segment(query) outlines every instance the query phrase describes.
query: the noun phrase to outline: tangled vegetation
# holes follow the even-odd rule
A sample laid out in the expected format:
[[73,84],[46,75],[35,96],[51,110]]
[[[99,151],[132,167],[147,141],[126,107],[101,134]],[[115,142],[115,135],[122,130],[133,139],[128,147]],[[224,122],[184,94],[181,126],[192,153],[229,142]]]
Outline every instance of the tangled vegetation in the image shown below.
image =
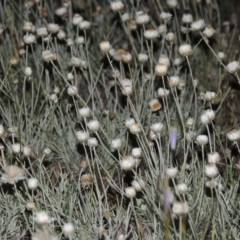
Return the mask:
[[0,2],[1,19],[0,34],[0,170],[1,198],[0,239],[23,239],[42,240],[65,239],[121,239],[240,239],[239,188],[240,154],[239,141],[240,137],[239,120],[239,94],[240,84],[239,43],[236,17],[224,22],[221,18],[218,0],[200,0],[96,1],[11,0]]

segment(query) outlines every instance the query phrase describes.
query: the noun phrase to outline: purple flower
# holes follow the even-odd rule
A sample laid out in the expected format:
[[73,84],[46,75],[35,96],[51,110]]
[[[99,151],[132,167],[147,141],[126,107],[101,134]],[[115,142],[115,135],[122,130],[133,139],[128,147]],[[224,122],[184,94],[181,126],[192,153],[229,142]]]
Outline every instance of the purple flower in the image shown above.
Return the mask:
[[173,127],[170,129],[170,144],[171,150],[175,150],[176,148],[177,143],[177,139],[178,135],[177,128]]

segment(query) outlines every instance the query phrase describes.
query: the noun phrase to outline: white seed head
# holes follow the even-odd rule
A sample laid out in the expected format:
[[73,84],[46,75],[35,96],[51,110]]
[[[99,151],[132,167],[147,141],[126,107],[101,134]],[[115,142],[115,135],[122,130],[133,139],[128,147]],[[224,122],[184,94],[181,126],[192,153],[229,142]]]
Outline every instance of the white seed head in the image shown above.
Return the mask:
[[45,156],[46,155],[49,155],[51,153],[51,149],[49,148],[44,148],[43,152]]
[[137,192],[141,192],[144,188],[145,187],[145,183],[144,180],[140,179],[138,180],[133,180],[131,183],[132,187],[134,187],[134,188]]
[[84,20],[80,22],[79,25],[80,29],[85,30],[89,29],[91,27],[91,23],[88,21]]
[[81,143],[85,143],[89,138],[89,133],[84,131],[78,131],[75,133],[77,140]]
[[27,78],[28,77],[32,75],[32,69],[30,67],[26,67],[24,70],[24,74]]
[[26,157],[30,157],[31,155],[32,150],[31,149],[29,146],[24,146],[23,149],[23,155]]
[[70,81],[74,80],[74,76],[73,73],[69,72],[68,74],[67,72],[67,80]]
[[136,195],[136,191],[134,187],[129,187],[125,188],[125,193],[128,198],[134,198]]
[[98,145],[98,140],[96,138],[92,137],[88,139],[87,142],[88,146],[91,147],[97,147]]
[[179,53],[180,55],[185,57],[190,55],[192,53],[192,49],[191,45],[184,43],[181,45],[180,45],[179,49]]
[[204,96],[204,100],[212,102],[214,101],[216,97],[216,93],[214,92],[206,91],[205,95]]
[[123,234],[119,234],[121,235],[118,235],[117,240],[125,240],[125,236]]
[[172,32],[168,32],[166,36],[166,41],[170,42],[168,43],[173,43],[175,40],[175,34]]
[[214,28],[209,25],[210,26],[208,26],[204,29],[203,34],[208,38],[212,37],[215,33],[216,31]]
[[163,35],[167,32],[167,28],[165,24],[161,24],[158,28],[157,30],[159,35]]
[[92,120],[88,122],[87,125],[87,126],[91,132],[97,132],[99,130],[100,126],[100,125],[99,121],[95,120]]
[[72,21],[73,25],[77,25],[75,26],[79,25],[80,22],[83,21],[83,17],[79,14],[74,14]]
[[169,8],[173,9],[177,7],[178,3],[178,1],[176,0],[167,0],[167,4]]
[[130,63],[132,60],[132,55],[130,53],[126,52],[126,53],[122,55],[122,61],[125,63]]
[[135,123],[135,119],[131,118],[127,119],[126,118],[125,125],[127,128],[128,128]]
[[153,28],[149,29],[148,29],[144,31],[144,36],[145,38],[150,40],[154,39],[158,37],[158,31],[155,29],[151,29]]
[[135,147],[137,148],[133,148],[131,152],[132,156],[135,158],[140,158],[142,154],[142,150],[143,149],[139,148]]
[[73,224],[71,223],[65,223],[63,226],[62,230],[65,236],[67,237],[71,237],[74,233],[75,229]]
[[207,156],[207,160],[210,165],[212,164],[216,164],[220,162],[220,154],[217,152],[211,152],[213,153],[208,153]]
[[157,90],[158,97],[167,97],[169,94],[170,93],[168,89],[160,88]]
[[183,58],[175,58],[173,64],[175,65],[173,66],[177,66],[181,65],[183,60],[181,59]]
[[73,96],[77,95],[77,93],[78,91],[76,86],[69,86],[67,90],[67,92],[69,96]]
[[198,144],[202,146],[206,145],[208,142],[208,137],[205,135],[198,135],[196,138],[197,145]]
[[128,22],[130,20],[130,16],[129,13],[125,13],[121,15],[121,20],[124,22]]
[[205,25],[205,21],[202,19],[195,21],[191,24],[191,30],[194,31],[200,31],[204,29],[206,24]]
[[60,17],[62,17],[66,15],[67,14],[67,10],[69,10],[65,7],[59,7],[61,8],[57,8],[55,11],[55,14]]
[[214,111],[211,109],[209,109],[205,111],[205,115],[209,118],[210,121],[213,121],[214,120],[216,115]]
[[225,57],[225,53],[223,52],[218,52],[218,56],[220,60],[223,60]]
[[150,20],[150,16],[147,14],[141,11],[138,11],[136,14],[136,19],[135,19],[137,24],[142,25],[147,24]]
[[170,61],[168,57],[166,56],[168,55],[162,54],[161,54],[158,60],[158,64],[163,64],[167,66],[168,68],[170,65]]
[[133,134],[137,134],[141,132],[141,128],[139,124],[137,123],[132,124],[129,128],[129,131]]
[[122,1],[119,0],[115,1],[111,2],[111,3],[110,7],[113,12],[117,12],[121,11],[124,7],[124,5]]
[[79,58],[75,57],[71,57],[70,62],[71,66],[78,67],[82,67],[82,62],[82,61],[84,61]]
[[36,29],[38,30],[35,32],[37,32],[37,36],[41,37],[45,37],[48,36],[48,32],[46,27],[41,27]]
[[26,32],[32,32],[33,27],[34,27],[33,23],[28,21],[24,21],[23,24],[23,31]]
[[232,130],[227,133],[227,137],[229,140],[234,142],[239,140],[240,138],[240,130],[234,129]]
[[228,69],[229,73],[233,73],[237,72],[240,68],[240,65],[238,61],[232,61],[234,62],[230,62],[227,66],[227,71]]
[[136,159],[131,156],[124,156],[120,161],[120,166],[122,170],[129,171],[135,168],[136,166]]
[[126,96],[127,96],[131,95],[133,91],[132,80],[126,79],[122,79],[124,80],[120,80],[120,82],[122,89],[122,94]]
[[56,56],[54,53],[49,50],[46,50],[42,52],[42,57],[43,61],[48,62],[55,60]]
[[39,225],[42,226],[48,224],[50,221],[51,220],[48,214],[44,211],[39,211],[41,212],[37,212],[34,218],[35,222]]
[[111,147],[116,150],[120,150],[122,146],[122,142],[121,139],[113,139],[111,142]]
[[181,183],[177,185],[177,191],[180,192],[178,193],[183,195],[186,194],[188,192],[188,188],[186,184],[185,183]]
[[57,34],[57,38],[60,40],[65,40],[67,36],[66,32],[61,29],[60,29]]
[[208,125],[211,121],[206,113],[204,112],[200,117],[201,123],[205,125]]
[[150,128],[154,133],[161,133],[163,129],[164,126],[163,125],[161,122],[158,122],[153,124],[150,126]]
[[183,14],[182,18],[182,22],[185,24],[191,24],[193,20],[193,18],[191,14],[189,13],[185,13],[187,14]]
[[12,149],[13,153],[17,154],[20,153],[21,147],[22,146],[18,143],[14,143],[13,145],[12,143]]
[[99,44],[100,50],[105,53],[106,53],[111,49],[111,45],[110,45],[109,41],[103,41]]
[[164,76],[167,75],[168,71],[168,66],[167,65],[158,63],[155,68],[155,71],[156,75],[160,76]]
[[138,54],[138,60],[140,63],[144,63],[148,61],[148,55],[143,53],[139,53],[141,54]]
[[180,78],[177,76],[171,76],[169,79],[169,86],[172,87],[178,87],[180,83]]
[[163,21],[167,21],[171,20],[172,16],[172,14],[168,12],[162,12],[160,13],[160,17]]
[[208,164],[210,165],[206,165],[205,168],[205,173],[208,178],[215,178],[219,173],[217,166],[214,164]]
[[176,168],[170,168],[166,169],[166,174],[168,178],[176,178],[178,173],[178,169]]
[[188,214],[189,210],[189,206],[188,206],[187,202],[174,202],[173,205],[172,209],[172,213],[173,213],[178,216],[183,216],[187,214]]
[[38,186],[38,180],[35,178],[29,178],[27,181],[27,183],[28,189],[33,190],[35,190]]
[[79,36],[75,39],[75,43],[79,45],[83,45],[85,41],[84,37],[83,36]]
[[85,118],[89,117],[90,113],[90,108],[86,107],[81,108],[79,109],[79,113],[81,117]]
[[51,23],[47,25],[47,28],[48,32],[54,34],[58,32],[60,28],[58,24],[52,23]]
[[186,120],[186,125],[188,128],[192,128],[194,123],[194,119],[190,117]]
[[28,44],[32,44],[35,43],[36,39],[36,37],[34,35],[30,34],[26,35],[24,35],[23,38],[24,43],[28,45]]

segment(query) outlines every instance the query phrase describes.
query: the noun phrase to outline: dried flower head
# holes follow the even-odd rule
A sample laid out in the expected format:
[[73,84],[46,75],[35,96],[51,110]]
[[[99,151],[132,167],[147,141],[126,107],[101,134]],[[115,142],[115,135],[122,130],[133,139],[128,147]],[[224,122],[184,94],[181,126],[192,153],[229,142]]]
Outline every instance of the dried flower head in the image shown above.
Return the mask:
[[202,19],[195,21],[191,24],[191,30],[194,31],[200,31],[204,29],[205,27],[205,21]]
[[150,111],[156,111],[160,110],[162,106],[160,102],[159,103],[158,99],[154,99],[150,100],[149,105],[150,109],[152,110]]
[[14,165],[10,165],[6,167],[5,172],[6,173],[2,174],[1,181],[5,183],[14,184],[21,180],[23,180],[25,179],[25,175],[24,170]]
[[90,174],[84,174],[83,176],[82,174],[80,181],[83,188],[84,188],[88,187],[92,185],[94,181],[93,176]]

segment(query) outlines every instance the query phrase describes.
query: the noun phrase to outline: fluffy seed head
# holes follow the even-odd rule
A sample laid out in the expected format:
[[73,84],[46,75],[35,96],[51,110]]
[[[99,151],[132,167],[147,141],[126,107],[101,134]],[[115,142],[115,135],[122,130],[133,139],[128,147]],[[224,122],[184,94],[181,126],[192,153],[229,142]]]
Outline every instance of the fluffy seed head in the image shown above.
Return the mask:
[[144,37],[147,39],[151,40],[157,38],[158,36],[158,31],[156,29],[150,28],[152,29],[147,29],[144,33]]
[[211,152],[213,153],[208,153],[207,158],[208,163],[211,164],[216,164],[220,162],[220,154],[217,152]]
[[232,61],[234,62],[230,62],[227,66],[227,71],[228,69],[229,73],[233,73],[237,72],[240,68],[240,65],[238,61]]
[[168,71],[168,66],[167,65],[158,63],[155,68],[155,71],[156,75],[160,76],[164,76],[167,75]]
[[120,150],[122,146],[122,142],[121,139],[113,139],[111,142],[111,147],[116,150]]
[[113,12],[117,12],[121,11],[124,7],[124,5],[122,1],[119,0],[115,1],[111,2],[111,3],[110,7]]
[[129,171],[135,168],[136,166],[136,159],[131,156],[124,156],[120,162],[120,166],[122,170]]
[[217,166],[214,164],[208,164],[210,165],[206,165],[205,168],[205,173],[208,178],[214,178],[219,174]]
[[234,142],[239,140],[240,138],[240,130],[235,129],[233,130],[232,130],[227,133],[227,137],[229,140]]
[[50,221],[51,220],[48,214],[44,211],[39,211],[41,212],[37,212],[35,215],[34,219],[37,224],[41,226],[48,224]]
[[128,198],[134,198],[136,195],[136,191],[134,187],[129,187],[125,188],[125,193]]
[[206,145],[208,142],[208,137],[205,135],[198,135],[196,138],[197,145],[198,144],[202,146]]
[[173,203],[172,212],[178,216],[186,216],[184,215],[188,214],[189,210],[189,206],[188,206],[187,202],[175,202]]
[[52,23],[51,23],[47,25],[47,29],[49,33],[53,33],[54,34],[58,32],[60,28],[58,24]]
[[180,55],[185,57],[190,55],[192,53],[192,49],[191,45],[187,44],[188,43],[183,43],[179,48],[179,53]]
[[88,127],[90,131],[95,132],[97,132],[99,130],[100,126],[100,125],[99,121],[95,120],[91,120],[91,121],[87,123],[87,127]]
[[105,53],[106,53],[111,49],[111,45],[110,45],[109,41],[103,41],[99,44],[100,50]]
[[141,11],[140,11],[136,13],[136,19],[135,19],[137,24],[141,25],[146,24],[150,21],[150,16],[147,14]]
[[75,229],[73,224],[71,223],[65,223],[63,226],[62,230],[65,236],[70,237],[74,234]]
[[206,24],[205,25],[205,21],[202,19],[195,21],[191,24],[191,30],[195,32],[196,31],[200,31],[204,29]]

